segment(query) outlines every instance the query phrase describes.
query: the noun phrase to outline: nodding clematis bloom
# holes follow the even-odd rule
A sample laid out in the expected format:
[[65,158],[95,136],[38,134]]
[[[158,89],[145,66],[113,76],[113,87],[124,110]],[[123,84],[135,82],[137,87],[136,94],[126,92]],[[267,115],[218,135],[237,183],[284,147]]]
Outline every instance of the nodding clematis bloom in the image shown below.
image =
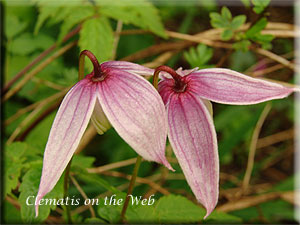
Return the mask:
[[213,123],[211,101],[224,104],[239,105],[243,105],[254,104],[274,99],[284,98],[297,89],[286,87],[280,84],[250,77],[228,69],[216,69],[218,68],[197,70],[197,68],[192,70],[186,70],[178,69],[176,72],[167,66],[160,66],[155,70],[154,79],[158,79],[159,72],[162,80],[158,83],[158,90],[166,106],[168,119],[168,137],[172,147],[186,178],[188,183],[199,202],[206,208],[207,212],[205,218],[212,212],[216,205],[218,200],[219,170],[218,148],[215,128]]
[[[38,203],[47,193],[51,191],[59,179],[75,151],[88,124],[91,119],[98,132],[101,134],[109,128],[111,124],[120,136],[140,155],[145,159],[165,165],[167,168],[172,169],[165,157],[165,146],[167,135],[167,120],[165,108],[162,100],[156,89],[145,79],[139,75],[152,75],[154,70],[130,62],[114,61],[110,61],[99,64],[95,56],[90,52],[86,50],[80,54],[80,60],[84,62],[84,56],[88,56],[92,61],[94,68],[93,72],[80,81],[72,87],[64,98],[57,113],[50,132],[44,155],[42,174],[38,193],[36,199],[36,215],[38,215]],[[83,65],[79,70],[83,72]]]

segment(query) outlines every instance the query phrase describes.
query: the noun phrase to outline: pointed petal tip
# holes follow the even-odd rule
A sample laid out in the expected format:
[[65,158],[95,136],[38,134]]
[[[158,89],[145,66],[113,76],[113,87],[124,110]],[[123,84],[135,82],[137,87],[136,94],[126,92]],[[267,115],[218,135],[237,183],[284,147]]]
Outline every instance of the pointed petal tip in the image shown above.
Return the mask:
[[160,163],[162,164],[167,168],[173,172],[175,172],[175,171],[165,157],[162,159],[161,159]]
[[210,209],[206,208],[206,214],[203,219],[206,220],[204,219],[208,219],[207,218],[212,212],[214,208]]

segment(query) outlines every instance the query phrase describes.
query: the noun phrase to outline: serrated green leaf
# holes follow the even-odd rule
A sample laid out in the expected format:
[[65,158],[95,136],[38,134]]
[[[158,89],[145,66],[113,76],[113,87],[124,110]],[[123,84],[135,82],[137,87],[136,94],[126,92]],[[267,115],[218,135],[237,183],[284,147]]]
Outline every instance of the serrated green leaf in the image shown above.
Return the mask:
[[233,37],[233,31],[230,29],[225,29],[222,33],[221,35],[221,39],[226,41],[229,40]]
[[223,6],[225,7],[222,7],[221,12],[222,18],[225,20],[230,21],[232,19],[232,15],[230,11],[227,7]]
[[252,2],[254,6],[253,10],[254,10],[255,13],[259,14],[263,12],[265,8],[269,5],[270,1],[271,0],[252,0]]
[[11,39],[21,32],[26,28],[28,24],[24,21],[20,20],[16,15],[13,15],[9,13],[5,16],[5,27],[4,25],[5,30],[5,34],[8,39]]
[[267,23],[267,19],[265,17],[263,18],[262,18],[246,32],[246,36],[249,38],[251,38],[258,34],[259,33],[266,27]]
[[[20,204],[21,208],[21,216],[22,220],[26,223],[41,222],[45,220],[48,216],[50,212],[50,209],[55,209],[57,205],[39,205],[39,216],[35,218],[35,208],[34,201],[38,190],[41,174],[42,168],[42,164],[38,164],[33,167],[26,173],[22,179],[22,182],[19,189],[20,195],[18,200]],[[62,176],[52,191],[47,194],[43,199],[57,199],[63,197],[63,176]]]
[[19,142],[14,142],[6,147],[4,154],[5,159],[4,162],[4,185],[5,183],[3,195],[4,197],[7,194],[11,193],[11,191],[17,187],[21,173],[21,171],[26,165],[24,164],[26,151],[28,148],[27,144]]
[[210,14],[210,18],[211,18],[210,22],[212,26],[212,27],[219,28],[227,28],[230,23],[229,22],[229,21],[223,19],[221,15],[217,13],[213,12],[211,13]]
[[37,34],[42,26],[45,22],[46,21],[51,17],[55,17],[60,11],[61,10],[61,6],[53,5],[43,5],[39,7],[39,13],[38,17],[34,30],[34,34]]
[[235,17],[234,17],[231,23],[231,28],[235,30],[236,29],[237,29],[244,24],[246,20],[246,16],[244,15],[240,15]]
[[[134,5],[130,4],[131,5],[122,4],[122,0],[115,0],[113,5],[104,5],[101,7],[99,7],[99,14],[104,15],[111,18],[122,21],[126,24],[132,24],[147,30],[149,30],[158,35],[164,38],[168,37],[165,32],[164,27],[159,16],[159,12],[149,1],[145,0],[140,0],[138,5]],[[102,1],[96,1],[101,5]]]
[[213,54],[213,49],[206,46],[207,45],[200,44],[195,48],[193,47],[189,49],[189,51],[184,52],[184,56],[185,58],[191,66],[192,68],[199,67],[209,67],[206,64],[211,58]]
[[63,38],[73,27],[81,22],[85,19],[92,16],[94,13],[94,9],[91,7],[93,6],[75,6],[77,7],[73,7],[72,11],[69,13],[63,21],[63,23],[60,28],[60,32],[58,38],[58,42],[61,42]]
[[113,47],[114,37],[112,29],[108,20],[106,17],[101,16],[101,17],[89,19],[84,22],[80,31],[79,44],[81,51],[86,49],[91,51],[97,58],[101,62],[111,59],[113,51]]

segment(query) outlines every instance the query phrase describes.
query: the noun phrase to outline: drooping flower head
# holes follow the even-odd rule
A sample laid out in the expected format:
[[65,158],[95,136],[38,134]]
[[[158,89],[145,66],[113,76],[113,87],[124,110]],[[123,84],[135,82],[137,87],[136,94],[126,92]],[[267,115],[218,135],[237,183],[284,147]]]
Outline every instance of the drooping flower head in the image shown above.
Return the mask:
[[[165,108],[160,96],[152,85],[140,75],[152,75],[154,70],[129,62],[111,61],[100,64],[91,52],[86,50],[81,53],[80,60],[84,60],[84,56],[88,56],[92,61],[94,68],[93,72],[73,86],[64,98],[54,120],[45,149],[42,174],[39,189],[36,200],[36,204],[50,191],[51,191],[59,179],[75,151],[86,128],[91,117],[93,123],[100,134],[104,132],[112,125],[119,135],[140,155],[145,159],[165,165],[167,168],[172,169],[165,157],[165,145],[167,133],[167,124]],[[83,73],[83,65],[79,69],[80,73]],[[38,215],[38,205],[36,205],[36,215]]]
[[297,89],[283,86],[279,84],[259,79],[255,79],[234,71],[227,69],[221,69],[185,70],[179,69],[175,72],[172,68],[161,66],[155,70],[154,80],[158,78],[158,74],[162,71],[161,76],[162,80],[158,83],[158,90],[166,106],[168,119],[168,137],[172,147],[189,185],[199,202],[206,208],[207,212],[205,218],[212,212],[218,202],[219,166],[218,151],[216,133],[213,123],[211,101],[219,103],[237,105],[243,105],[254,104],[274,99],[279,99],[285,97]]

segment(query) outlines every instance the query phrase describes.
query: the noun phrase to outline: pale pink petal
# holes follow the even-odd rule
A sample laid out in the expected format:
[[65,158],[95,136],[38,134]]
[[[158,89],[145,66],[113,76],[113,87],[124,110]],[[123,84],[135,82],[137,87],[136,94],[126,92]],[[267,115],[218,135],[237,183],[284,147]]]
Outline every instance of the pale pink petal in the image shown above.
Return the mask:
[[130,74],[127,72],[111,69],[109,69],[109,73],[103,82],[98,82],[98,95],[99,101],[105,114],[112,125],[121,137],[140,155],[147,160],[149,160],[161,163],[171,170],[171,167],[165,157],[165,148],[167,132],[167,121],[165,108],[160,96],[152,85],[148,81],[141,77]]
[[203,69],[192,73],[186,77],[186,82],[188,82],[188,90],[195,93],[203,98],[216,102],[220,103],[237,105],[254,104],[274,99],[280,99],[286,97],[294,91],[295,91],[295,88],[289,88],[277,83],[266,81],[261,79],[257,79],[244,75],[238,72],[227,69]]
[[104,113],[100,104],[99,101],[96,101],[95,107],[92,115],[91,118],[92,123],[97,131],[100,135],[104,134],[111,126],[107,118]]
[[169,100],[167,106],[169,129],[169,138],[171,145],[186,178],[188,183],[199,202],[206,208],[207,212],[205,218],[212,212],[216,205],[218,200],[219,164],[217,144],[216,134],[212,118],[207,108],[200,98],[198,98],[186,92],[184,93],[174,93],[169,96]]
[[101,66],[102,70],[105,71],[105,69],[109,68],[122,70],[137,75],[148,76],[152,76],[154,72],[154,69],[152,69],[142,66],[138,64],[133,63],[124,61],[108,61],[101,64]]
[[[76,149],[87,126],[94,108],[96,99],[96,85],[87,79],[84,79],[76,84],[68,93],[63,100],[57,113],[50,132],[44,154],[42,175],[37,196],[37,202],[45,196],[49,192],[51,191],[61,176]],[[38,205],[36,205],[36,217],[38,214]]]

